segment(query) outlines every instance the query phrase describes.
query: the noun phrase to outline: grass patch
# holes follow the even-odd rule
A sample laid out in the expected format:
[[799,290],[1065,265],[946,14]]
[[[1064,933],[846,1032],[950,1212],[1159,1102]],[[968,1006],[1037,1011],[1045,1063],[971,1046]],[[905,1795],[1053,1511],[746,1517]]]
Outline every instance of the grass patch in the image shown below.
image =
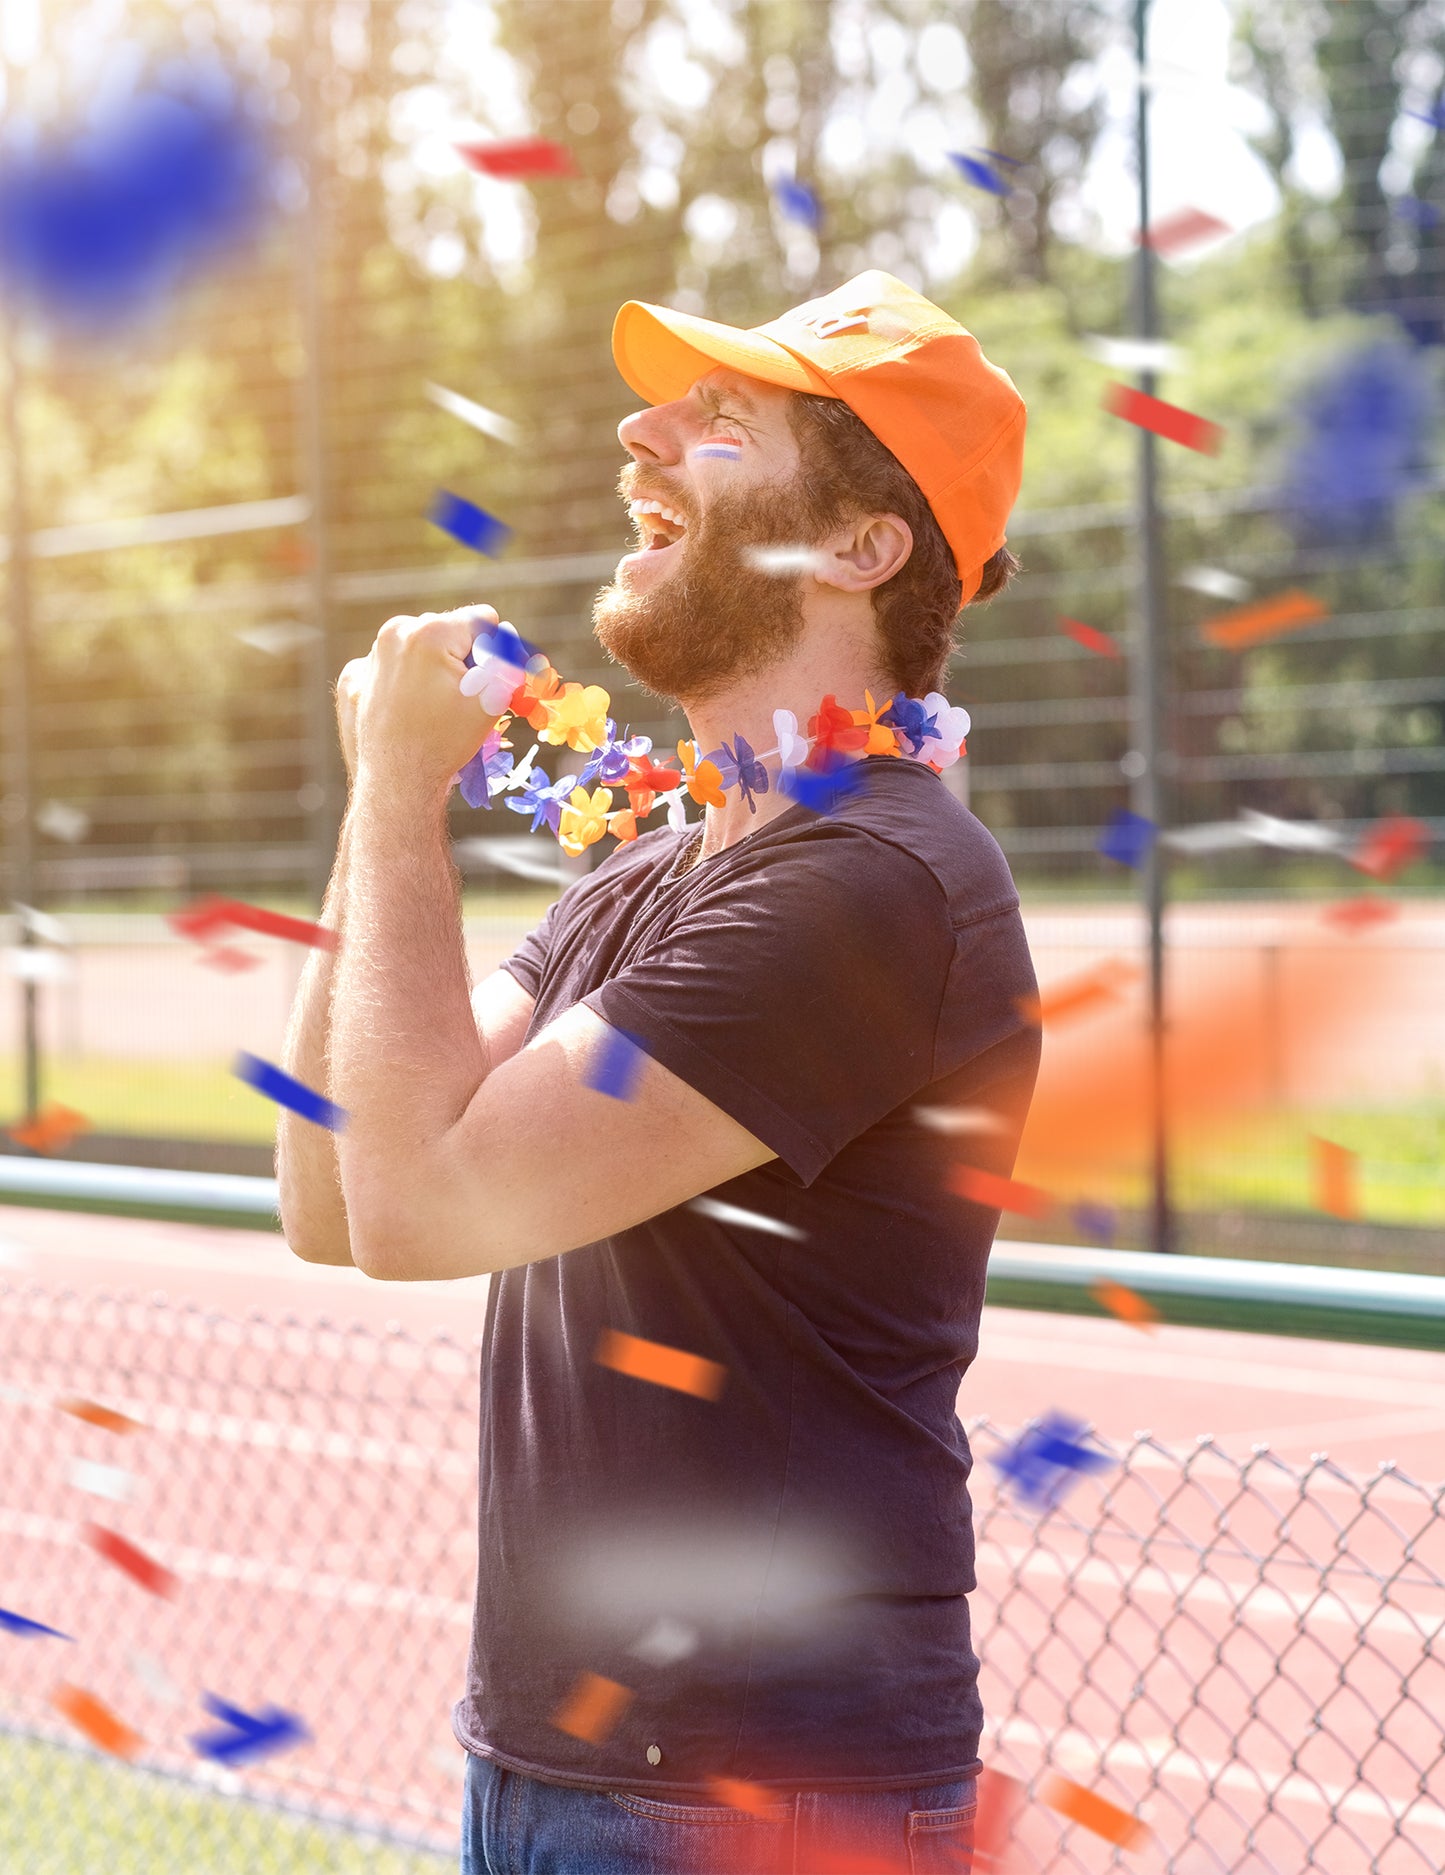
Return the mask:
[[292,1875],[300,1869],[324,1875],[432,1875],[455,1866],[455,1856],[398,1847],[190,1787],[159,1776],[38,1741],[0,1735],[0,1868],[10,1875],[155,1875],[166,1870],[188,1875]]
[[[85,1115],[94,1131],[150,1137],[267,1143],[274,1139],[277,1108],[232,1074],[229,1063],[167,1059],[135,1061],[105,1057],[72,1057],[48,1055],[42,1069],[42,1101],[57,1101]],[[13,1057],[0,1057],[0,1112],[10,1121],[20,1108],[22,1083],[21,1062]]]

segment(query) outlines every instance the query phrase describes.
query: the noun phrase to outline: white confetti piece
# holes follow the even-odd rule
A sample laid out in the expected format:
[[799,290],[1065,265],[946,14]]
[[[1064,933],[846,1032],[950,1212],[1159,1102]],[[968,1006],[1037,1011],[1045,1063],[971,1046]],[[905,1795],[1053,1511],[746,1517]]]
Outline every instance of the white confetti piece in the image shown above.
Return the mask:
[[697,1630],[670,1617],[661,1617],[629,1650],[631,1654],[655,1666],[666,1666],[686,1657],[695,1651],[699,1641]]
[[425,389],[427,396],[437,405],[476,429],[513,447],[521,442],[521,430],[516,423],[458,394],[438,385],[427,383]]
[[134,1676],[151,1696],[160,1703],[177,1708],[186,1703],[183,1695],[167,1674],[161,1663],[153,1656],[143,1652],[136,1652],[130,1656],[129,1665]]
[[76,1488],[119,1502],[128,1501],[132,1494],[134,1481],[132,1474],[124,1468],[83,1459],[73,1459],[70,1464],[69,1481]]
[[916,1107],[913,1112],[920,1123],[936,1131],[953,1134],[964,1133],[1000,1134],[1006,1130],[1006,1123],[996,1112],[984,1107]]
[[1082,347],[1091,357],[1115,370],[1167,372],[1179,369],[1184,362],[1184,353],[1180,348],[1164,341],[1088,334],[1082,339]]
[[750,1210],[708,1197],[699,1197],[691,1201],[688,1208],[721,1222],[733,1224],[801,1241],[806,1234],[799,1229]]
[[750,566],[760,571],[777,574],[789,572],[817,570],[824,562],[825,556],[819,549],[801,545],[779,545],[775,546],[757,546],[744,549],[743,557]]

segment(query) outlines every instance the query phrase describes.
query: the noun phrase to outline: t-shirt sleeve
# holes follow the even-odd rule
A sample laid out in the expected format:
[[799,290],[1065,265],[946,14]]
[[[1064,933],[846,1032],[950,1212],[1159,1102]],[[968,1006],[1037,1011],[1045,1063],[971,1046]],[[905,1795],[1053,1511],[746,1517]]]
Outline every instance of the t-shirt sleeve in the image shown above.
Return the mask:
[[945,893],[931,871],[909,853],[857,829],[840,827],[834,836],[802,841],[730,871],[712,888],[697,891],[676,923],[653,949],[582,1000],[607,1022],[630,1033],[646,1052],[730,1115],[775,1152],[806,1186],[841,1149],[934,1078],[935,1031],[954,949]]

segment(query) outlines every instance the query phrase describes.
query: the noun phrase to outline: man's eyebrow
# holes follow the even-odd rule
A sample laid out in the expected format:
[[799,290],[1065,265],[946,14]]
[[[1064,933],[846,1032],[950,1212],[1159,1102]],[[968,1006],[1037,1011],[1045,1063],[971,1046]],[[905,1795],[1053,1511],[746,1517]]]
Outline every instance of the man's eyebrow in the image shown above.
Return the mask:
[[693,389],[705,405],[716,408],[725,402],[737,404],[751,414],[756,414],[758,407],[755,400],[744,390],[730,385],[721,386],[699,379]]

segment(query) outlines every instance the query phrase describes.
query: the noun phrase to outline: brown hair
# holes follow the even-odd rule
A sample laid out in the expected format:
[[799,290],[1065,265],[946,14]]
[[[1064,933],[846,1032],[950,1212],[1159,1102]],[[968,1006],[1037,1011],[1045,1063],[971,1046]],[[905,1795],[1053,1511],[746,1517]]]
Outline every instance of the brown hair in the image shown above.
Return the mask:
[[[796,392],[788,404],[789,421],[799,445],[805,491],[820,529],[828,530],[853,513],[895,513],[908,523],[914,544],[905,566],[871,593],[875,618],[889,677],[909,696],[921,696],[943,684],[963,594],[952,551],[919,487],[905,468],[843,400]],[[1006,587],[1020,563],[1003,547],[984,563],[981,582],[969,604],[988,600]]]

